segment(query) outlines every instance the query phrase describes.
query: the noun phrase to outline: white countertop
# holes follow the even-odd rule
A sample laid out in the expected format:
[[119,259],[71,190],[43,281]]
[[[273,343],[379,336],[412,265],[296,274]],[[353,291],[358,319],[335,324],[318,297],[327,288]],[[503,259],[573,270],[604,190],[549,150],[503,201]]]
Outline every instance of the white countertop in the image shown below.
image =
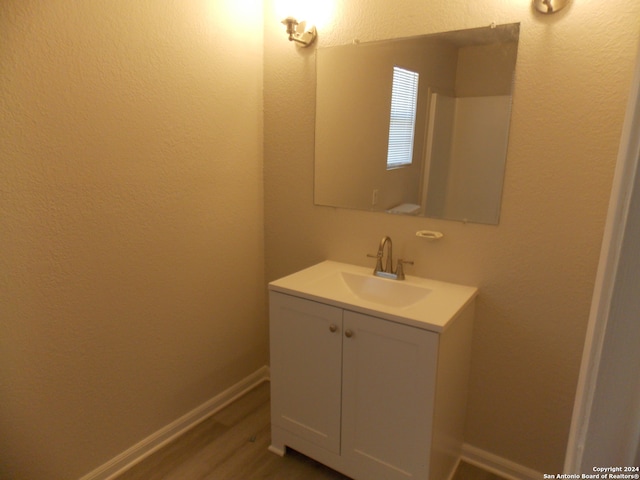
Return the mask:
[[[478,292],[476,287],[465,286],[407,275],[404,281],[374,277],[372,268],[363,267],[332,261],[325,261],[318,264],[269,283],[269,290],[299,297],[370,315],[427,330],[441,332],[446,329],[448,324],[474,299]],[[407,305],[392,305],[376,301],[375,296],[370,294],[365,298],[353,293],[343,279],[342,272],[374,279],[376,287],[397,289],[406,287],[414,291],[421,289],[430,290],[424,297]],[[385,285],[384,282],[394,282],[394,285]]]

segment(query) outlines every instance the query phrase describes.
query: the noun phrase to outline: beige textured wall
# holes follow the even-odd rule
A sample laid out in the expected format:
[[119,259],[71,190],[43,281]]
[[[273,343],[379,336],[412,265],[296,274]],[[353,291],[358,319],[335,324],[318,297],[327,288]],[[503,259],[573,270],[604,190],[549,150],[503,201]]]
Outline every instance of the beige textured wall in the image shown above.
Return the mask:
[[[0,478],[69,479],[82,476],[267,363],[267,336],[263,273],[262,85],[262,3],[256,0],[129,1],[3,0],[0,4]],[[246,29],[233,33],[227,25],[242,16]]]
[[[381,235],[391,234],[397,255],[416,261],[411,273],[480,287],[475,331],[467,435],[469,444],[539,471],[556,472],[562,467],[607,204],[640,28],[640,3],[635,0],[609,0],[605,9],[600,2],[576,0],[555,16],[542,16],[532,11],[528,0],[433,0],[426,2],[419,0],[338,0],[324,3],[335,7],[331,21],[320,28],[319,47],[349,43],[355,38],[366,41],[501,23],[521,22],[512,122],[501,223],[494,227],[313,206],[314,51],[297,49],[286,38],[268,0],[265,12],[265,208],[267,279],[273,279],[327,258],[370,266],[366,253],[375,251]],[[446,235],[441,242],[428,243],[415,237],[416,229],[438,229]]]

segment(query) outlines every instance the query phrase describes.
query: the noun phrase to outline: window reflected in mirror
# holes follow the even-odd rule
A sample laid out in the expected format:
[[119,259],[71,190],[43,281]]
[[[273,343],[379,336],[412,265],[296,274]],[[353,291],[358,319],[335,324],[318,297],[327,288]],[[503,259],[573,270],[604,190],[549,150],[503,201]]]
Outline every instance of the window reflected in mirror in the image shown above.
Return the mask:
[[415,128],[419,79],[419,73],[408,70],[397,66],[393,66],[390,118],[387,157],[387,170],[411,165],[413,160]]

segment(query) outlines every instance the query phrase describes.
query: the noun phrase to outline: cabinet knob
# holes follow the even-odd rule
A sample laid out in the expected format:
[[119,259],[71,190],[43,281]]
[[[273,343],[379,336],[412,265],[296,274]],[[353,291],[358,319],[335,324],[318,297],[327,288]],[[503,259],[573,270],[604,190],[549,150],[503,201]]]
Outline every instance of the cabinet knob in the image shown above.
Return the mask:
[[337,325],[333,324],[331,324],[329,328],[330,332],[332,332],[333,333],[337,331]]
[[353,336],[353,332],[349,329],[348,328],[345,332],[345,336],[348,338],[351,338]]

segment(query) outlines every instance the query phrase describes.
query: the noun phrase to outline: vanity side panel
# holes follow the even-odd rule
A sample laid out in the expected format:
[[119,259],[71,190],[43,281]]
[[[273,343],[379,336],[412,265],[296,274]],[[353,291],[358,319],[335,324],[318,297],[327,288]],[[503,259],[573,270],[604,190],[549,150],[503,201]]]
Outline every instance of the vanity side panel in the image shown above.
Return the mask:
[[430,474],[430,480],[440,480],[450,478],[461,456],[464,437],[468,391],[468,382],[471,358],[471,347],[475,306],[474,299],[445,330],[440,334],[436,383]]

